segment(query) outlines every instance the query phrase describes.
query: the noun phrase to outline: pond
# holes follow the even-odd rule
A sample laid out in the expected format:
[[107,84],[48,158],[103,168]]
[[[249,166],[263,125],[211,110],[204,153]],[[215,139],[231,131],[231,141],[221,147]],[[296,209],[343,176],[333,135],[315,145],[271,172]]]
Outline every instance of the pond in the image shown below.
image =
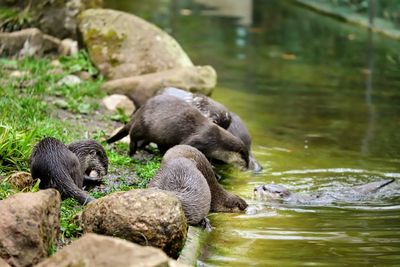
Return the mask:
[[[238,1],[232,0],[144,1],[106,1],[106,6],[134,13],[153,22],[172,34],[180,43],[196,64],[215,66],[220,80],[212,97],[242,117],[253,137],[253,153],[264,168],[261,173],[241,172],[232,168],[220,169],[225,188],[245,198],[255,212],[244,214],[212,214],[208,217],[215,228],[209,236],[198,262],[199,266],[246,266],[355,265],[367,264],[394,265],[400,261],[400,43],[375,34],[369,34],[367,30],[342,23],[307,10],[288,1]],[[333,203],[328,205],[300,205],[274,204],[253,200],[253,187],[267,183],[281,183],[296,192],[336,191],[360,184],[395,177],[395,182],[364,200]]]

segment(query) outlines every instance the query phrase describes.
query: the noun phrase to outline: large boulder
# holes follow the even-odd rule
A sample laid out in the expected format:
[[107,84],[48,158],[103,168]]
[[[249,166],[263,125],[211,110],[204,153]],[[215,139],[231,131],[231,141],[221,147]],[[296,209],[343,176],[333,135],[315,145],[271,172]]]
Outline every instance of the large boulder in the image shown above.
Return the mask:
[[83,231],[87,233],[95,233],[118,237],[136,243],[143,245],[148,245],[160,248],[173,258],[177,258],[185,242],[187,233],[187,222],[179,200],[170,193],[164,191],[147,189],[145,190],[133,190],[126,192],[120,192],[114,193],[92,202],[87,205],[83,211],[81,219]]
[[93,234],[87,234],[82,237],[61,250],[51,257],[35,266],[38,267],[60,267],[83,266],[108,267],[108,266],[119,267],[128,267],[132,266],[153,267],[160,266],[171,267],[186,266],[175,261],[167,257],[166,254],[159,249],[150,247],[145,247],[117,238],[116,238]]
[[210,95],[216,84],[216,80],[217,78],[215,70],[210,66],[192,66],[190,67],[182,67],[155,73],[130,77],[109,81],[103,84],[102,89],[110,93],[118,93],[125,94],[133,100],[140,106],[151,97],[155,95],[158,90],[168,87],[174,87],[193,92],[194,93],[200,93],[206,95]]
[[61,200],[59,192],[53,189],[49,189],[33,193],[19,193],[4,200],[0,201],[0,256],[12,266],[32,266],[48,256],[48,251],[55,245],[59,233],[60,205]]
[[78,26],[85,46],[87,47],[91,60],[104,76],[111,80],[121,78],[167,70],[174,68],[193,66],[192,62],[176,41],[169,35],[154,25],[134,15],[119,11],[107,9],[90,9],[82,12],[79,18]]

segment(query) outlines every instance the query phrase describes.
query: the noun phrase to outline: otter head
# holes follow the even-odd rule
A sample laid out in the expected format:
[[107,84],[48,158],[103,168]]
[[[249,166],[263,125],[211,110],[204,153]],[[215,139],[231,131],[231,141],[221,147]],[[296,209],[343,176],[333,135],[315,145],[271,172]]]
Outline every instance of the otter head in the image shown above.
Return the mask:
[[259,186],[254,188],[254,196],[259,199],[262,200],[283,200],[289,197],[290,197],[291,193],[288,189],[281,185],[273,184],[267,184],[265,185]]
[[82,169],[85,174],[92,177],[96,177],[100,176],[101,177],[107,174],[108,170],[108,159],[104,149],[100,144],[93,140],[84,140],[78,141],[72,143],[67,146],[78,158],[81,164]]

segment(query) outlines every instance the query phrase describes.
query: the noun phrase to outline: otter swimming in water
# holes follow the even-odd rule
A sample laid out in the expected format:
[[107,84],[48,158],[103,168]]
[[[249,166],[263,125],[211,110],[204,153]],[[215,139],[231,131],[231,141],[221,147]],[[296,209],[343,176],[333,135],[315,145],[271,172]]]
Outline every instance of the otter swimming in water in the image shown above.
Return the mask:
[[227,108],[221,104],[217,102],[206,96],[199,94],[195,94],[176,88],[172,87],[168,87],[163,89],[158,92],[159,95],[169,95],[177,97],[183,100],[199,110],[204,116],[211,119],[215,123],[228,131],[233,135],[238,138],[242,140],[246,147],[248,151],[249,155],[249,169],[255,171],[253,172],[258,172],[262,170],[261,166],[256,160],[251,152],[251,138],[248,130],[238,115],[233,112],[229,112]]
[[172,161],[177,158],[183,158],[188,159],[194,162],[197,170],[199,170],[207,182],[211,195],[211,200],[210,211],[215,212],[237,212],[246,209],[247,203],[241,198],[227,191],[218,183],[211,165],[203,153],[202,153],[197,149],[191,146],[185,145],[179,145],[174,147],[167,151],[163,158],[163,162],[168,162]]
[[313,194],[292,193],[285,187],[281,185],[275,184],[268,184],[259,186],[254,188],[254,193],[255,197],[262,200],[277,201],[281,201],[290,204],[327,204],[335,202],[342,202],[348,200],[355,200],[360,199],[365,196],[372,193],[377,192],[378,190],[391,183],[394,182],[394,179],[385,179],[387,180],[382,180],[365,184],[357,187],[353,187],[349,195],[347,196],[336,196],[332,194],[325,192],[317,192]]
[[94,199],[82,190],[85,173],[89,174],[93,171],[98,172],[98,175],[106,175],[108,166],[108,160],[102,147],[94,141],[88,140],[75,142],[71,144],[71,149],[78,154],[75,154],[66,146],[60,141],[51,137],[46,137],[36,144],[30,158],[30,168],[32,177],[40,180],[39,188],[43,189],[50,188],[54,188],[58,190],[63,197],[73,197],[81,204],[86,204]]
[[137,149],[139,140],[145,143],[152,142],[156,143],[161,151],[165,151],[175,145],[182,144],[190,145],[197,148],[208,157],[231,163],[243,168],[248,168],[249,157],[247,149],[242,141],[224,129],[211,122],[205,117],[198,110],[187,103],[176,97],[167,95],[158,95],[149,100],[133,114],[132,119],[117,133],[106,141],[110,143],[114,142],[129,134],[130,136],[130,150],[129,155],[134,155]]

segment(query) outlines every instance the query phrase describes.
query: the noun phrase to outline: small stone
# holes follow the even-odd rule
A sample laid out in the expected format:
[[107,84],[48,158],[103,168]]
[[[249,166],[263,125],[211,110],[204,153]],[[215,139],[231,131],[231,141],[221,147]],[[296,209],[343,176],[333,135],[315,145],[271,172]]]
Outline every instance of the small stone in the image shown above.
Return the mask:
[[58,86],[66,85],[67,86],[74,86],[80,84],[82,82],[80,78],[74,75],[67,75],[59,81],[57,83]]
[[55,69],[50,69],[48,72],[48,74],[53,75],[60,75],[64,73],[64,70],[60,68],[53,68]]
[[179,266],[183,267],[188,266],[177,262],[169,258],[159,249],[147,246],[141,246],[122,239],[94,234],[86,234],[66,247],[59,251],[55,255],[35,266],[38,267],[60,267],[83,266],[108,267],[108,266],[117,267],[132,267],[136,266],[149,267],[154,267],[163,266],[168,267]]
[[52,60],[49,64],[50,66],[55,67],[60,67],[61,65],[60,61],[58,60]]
[[125,111],[126,114],[131,114],[135,109],[135,107],[133,103],[127,96],[119,94],[112,94],[114,95],[107,96],[103,98],[102,102],[107,109],[112,111],[116,111],[119,108]]
[[8,182],[12,184],[20,190],[31,187],[32,186],[35,184],[35,180],[32,177],[30,173],[26,172],[18,172],[11,175],[7,178]]
[[78,52],[78,42],[68,38],[61,40],[61,42],[58,50],[60,55],[69,56],[73,56],[77,54]]
[[81,71],[73,73],[73,74],[77,76],[83,80],[92,80],[92,76],[89,72],[85,71]]
[[67,109],[68,107],[68,103],[64,100],[62,99],[58,99],[54,101],[55,106],[62,109]]
[[186,240],[187,228],[187,223],[186,218],[179,201],[173,194],[165,191],[153,189],[139,190],[139,189],[126,192],[117,192],[94,201],[88,204],[83,211],[82,216],[82,228],[85,233],[97,233],[122,238],[143,245],[148,245],[160,248],[170,256],[174,258],[177,258]]
[[19,71],[15,70],[17,71],[12,71],[9,75],[10,77],[17,78],[23,77],[29,75],[29,72],[25,71]]

